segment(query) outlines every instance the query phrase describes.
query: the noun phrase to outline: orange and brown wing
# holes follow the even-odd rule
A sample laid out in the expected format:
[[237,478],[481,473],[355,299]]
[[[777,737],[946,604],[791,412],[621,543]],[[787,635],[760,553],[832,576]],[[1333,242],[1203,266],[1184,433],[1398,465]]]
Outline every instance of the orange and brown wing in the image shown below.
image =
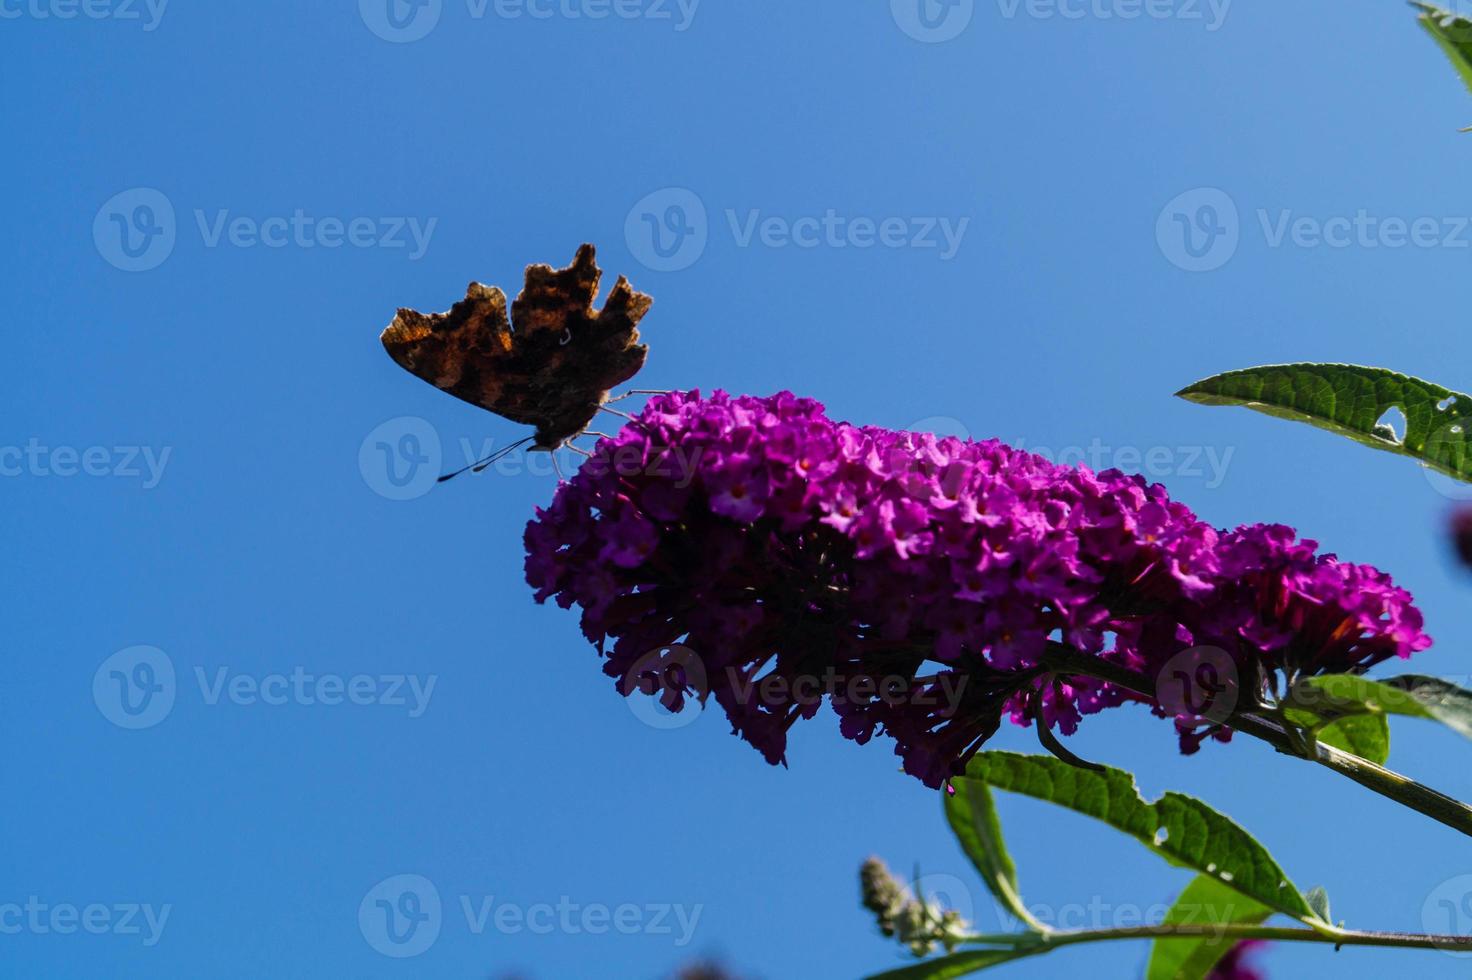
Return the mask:
[[620,277],[600,313],[592,307],[601,276],[592,245],[583,245],[570,266],[557,271],[546,265],[528,266],[525,286],[513,305],[508,323],[505,295],[498,289],[473,283],[464,299],[445,314],[426,315],[403,309],[380,338],[391,357],[405,369],[457,397],[512,420],[536,426],[538,446],[553,447],[583,430],[606,398],[610,388],[633,377],[644,363],[648,348],[638,343],[637,324],[653,302]]
[[506,297],[500,289],[472,282],[465,298],[445,313],[427,315],[403,308],[379,338],[392,359],[410,373],[465,401],[524,424],[539,424],[542,420],[510,392],[529,388],[524,377],[517,378],[514,368],[516,346],[507,315]]

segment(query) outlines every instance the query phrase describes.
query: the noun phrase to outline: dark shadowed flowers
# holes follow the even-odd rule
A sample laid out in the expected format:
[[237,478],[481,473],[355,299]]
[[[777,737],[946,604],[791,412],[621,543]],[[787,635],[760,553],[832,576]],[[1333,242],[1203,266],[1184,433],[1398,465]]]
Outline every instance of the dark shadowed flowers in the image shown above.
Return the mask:
[[1207,734],[1228,737],[1226,726],[1197,730],[1202,720],[1089,676],[1061,676],[1049,666],[1049,651],[1060,645],[1148,677],[1187,648],[1212,647],[1255,699],[1280,691],[1302,675],[1361,670],[1430,645],[1409,595],[1372,567],[1342,563],[1285,527],[1262,524],[1221,533],[1141,477],[1058,465],[994,441],[967,441],[832,422],[817,402],[785,393],[766,398],[690,392],[657,396],[613,438],[600,440],[591,457],[527,527],[527,576],[539,600],[582,609],[582,629],[606,656],[605,670],[624,692],[657,693],[671,711],[714,696],[736,731],[773,763],[784,762],[787,730],[829,701],[846,736],[863,744],[880,732],[894,739],[907,771],[938,787],[996,730],[1003,716],[1073,733],[1082,716],[1132,700],[1148,700],[1157,713],[1175,718],[1188,751]]
[[1254,953],[1259,952],[1269,944],[1261,940],[1244,940],[1234,945],[1216,965],[1206,980],[1266,980],[1266,974],[1254,963],[1249,959]]
[[1456,511],[1451,518],[1451,540],[1455,553],[1464,566],[1472,569],[1472,507],[1463,507]]

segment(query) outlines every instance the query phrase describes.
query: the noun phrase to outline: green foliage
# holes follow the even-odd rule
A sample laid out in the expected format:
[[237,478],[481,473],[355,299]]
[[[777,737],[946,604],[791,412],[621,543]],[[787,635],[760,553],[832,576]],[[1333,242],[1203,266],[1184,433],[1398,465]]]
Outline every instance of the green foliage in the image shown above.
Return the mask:
[[1196,799],[1171,792],[1152,804],[1141,797],[1129,772],[1107,767],[1098,772],[1078,769],[1053,758],[986,751],[975,756],[957,785],[974,778],[996,788],[1028,795],[1092,816],[1126,833],[1172,863],[1212,877],[1246,898],[1315,926],[1325,925],[1263,846],[1237,824]]
[[1330,723],[1319,729],[1314,733],[1317,740],[1381,765],[1389,759],[1390,735],[1388,719],[1376,712],[1352,715]]
[[943,980],[967,975],[1040,952],[1036,949],[976,950],[959,952],[871,976],[868,980]]
[[1446,55],[1465,85],[1472,91],[1472,21],[1428,3],[1413,2],[1412,6],[1420,11],[1418,21]]
[[[1384,369],[1338,364],[1301,363],[1263,366],[1221,374],[1202,380],[1176,393],[1180,397],[1200,404],[1242,406],[1276,417],[1305,422],[1353,439],[1367,446],[1407,456],[1458,480],[1472,481],[1472,396]],[[1406,418],[1406,432],[1400,436],[1380,421],[1391,409],[1399,409]]]
[[1442,679],[1420,675],[1403,675],[1379,681],[1353,675],[1339,674],[1305,678],[1296,686],[1290,703],[1295,711],[1310,713],[1320,718],[1339,718],[1345,720],[1359,716],[1396,715],[1438,721],[1465,737],[1472,738],[1472,692]]
[[[1231,923],[1261,924],[1273,913],[1271,909],[1242,895],[1212,876],[1200,875],[1193,879],[1178,897],[1163,919],[1163,924],[1192,925]],[[1202,980],[1233,945],[1233,940],[1208,936],[1177,939],[1158,939],[1153,943],[1145,980]]]
[[1034,930],[1043,931],[1044,927],[1031,916],[1020,897],[1015,867],[1004,843],[999,820],[989,787],[981,780],[957,780],[954,794],[943,794],[945,813],[952,829],[993,895],[1016,917]]

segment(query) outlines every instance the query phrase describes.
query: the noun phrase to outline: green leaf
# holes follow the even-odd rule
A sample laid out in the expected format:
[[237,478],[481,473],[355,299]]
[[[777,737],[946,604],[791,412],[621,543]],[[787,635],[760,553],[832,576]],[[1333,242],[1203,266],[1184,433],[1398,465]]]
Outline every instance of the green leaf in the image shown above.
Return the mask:
[[1451,12],[1423,2],[1413,2],[1412,6],[1419,10],[1418,22],[1443,51],[1468,89],[1472,91],[1472,22]]
[[1194,798],[1168,792],[1153,804],[1142,799],[1129,772],[1107,767],[1101,772],[1082,770],[1050,757],[1021,755],[1005,752],[982,752],[973,757],[964,775],[952,783],[975,778],[997,788],[1052,802],[1100,820],[1132,836],[1174,864],[1212,876],[1248,898],[1317,927],[1322,924],[1311,907],[1262,845],[1237,824]]
[[1385,716],[1379,713],[1366,713],[1352,715],[1329,723],[1314,731],[1317,741],[1339,748],[1377,764],[1383,764],[1388,760],[1390,740],[1389,723]]
[[945,813],[952,829],[991,892],[1011,914],[1035,931],[1045,931],[1045,927],[1028,912],[1020,896],[1015,867],[1004,843],[1000,823],[990,791],[985,783],[975,780],[967,780],[964,785],[956,785],[954,794],[943,794]]
[[[1219,374],[1176,392],[1179,397],[1201,404],[1243,406],[1276,417],[1305,422],[1347,437],[1371,447],[1410,457],[1444,474],[1472,483],[1472,397],[1434,384],[1383,369],[1337,364],[1302,363],[1264,366]],[[1383,415],[1397,407],[1406,417],[1406,432],[1400,437],[1380,423]]]
[[1385,686],[1410,698],[1416,708],[1401,698],[1396,707],[1386,707],[1385,710],[1408,715],[1418,713],[1446,725],[1465,737],[1472,738],[1472,692],[1438,678],[1421,675],[1402,675],[1386,679]]
[[1305,897],[1318,916],[1325,921],[1332,921],[1328,894],[1326,889],[1322,886],[1316,886],[1307,893]]
[[[1242,895],[1212,876],[1200,875],[1191,881],[1165,915],[1162,923],[1173,925],[1225,924],[1229,923],[1260,924],[1272,914],[1271,909]],[[1206,936],[1181,939],[1158,939],[1153,942],[1145,980],[1203,980],[1236,941]]]
[[1379,681],[1348,674],[1331,674],[1303,679],[1295,687],[1292,702],[1322,717],[1332,717],[1368,713],[1381,713],[1420,718],[1440,722],[1467,738],[1472,738],[1472,692],[1440,679],[1421,675],[1403,675]]
[[980,950],[959,952],[871,976],[867,980],[943,980],[967,975],[1043,951],[1040,947],[1015,950]]

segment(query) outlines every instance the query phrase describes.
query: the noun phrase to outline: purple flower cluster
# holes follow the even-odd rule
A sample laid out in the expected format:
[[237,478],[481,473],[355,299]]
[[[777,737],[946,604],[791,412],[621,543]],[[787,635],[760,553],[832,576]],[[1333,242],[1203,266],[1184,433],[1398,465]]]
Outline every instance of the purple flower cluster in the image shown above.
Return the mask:
[[[785,762],[786,730],[829,700],[846,736],[863,743],[880,731],[893,738],[907,771],[938,787],[995,731],[1003,714],[1072,732],[1082,716],[1141,696],[1088,676],[1056,676],[1047,653],[1060,644],[1150,677],[1183,649],[1212,644],[1257,686],[1310,673],[1360,671],[1392,655],[1407,656],[1430,645],[1409,595],[1373,568],[1339,562],[1282,526],[1258,526],[1220,533],[1138,476],[1058,465],[1005,445],[834,423],[817,402],[785,393],[766,398],[692,392],[656,396],[616,437],[599,440],[591,457],[528,526],[526,572],[539,600],[581,607],[583,631],[598,646],[622,693],[657,693],[671,711],[714,695],[738,733],[774,763]],[[1195,720],[1153,704],[1159,714],[1176,716],[1187,749],[1200,742]]]

